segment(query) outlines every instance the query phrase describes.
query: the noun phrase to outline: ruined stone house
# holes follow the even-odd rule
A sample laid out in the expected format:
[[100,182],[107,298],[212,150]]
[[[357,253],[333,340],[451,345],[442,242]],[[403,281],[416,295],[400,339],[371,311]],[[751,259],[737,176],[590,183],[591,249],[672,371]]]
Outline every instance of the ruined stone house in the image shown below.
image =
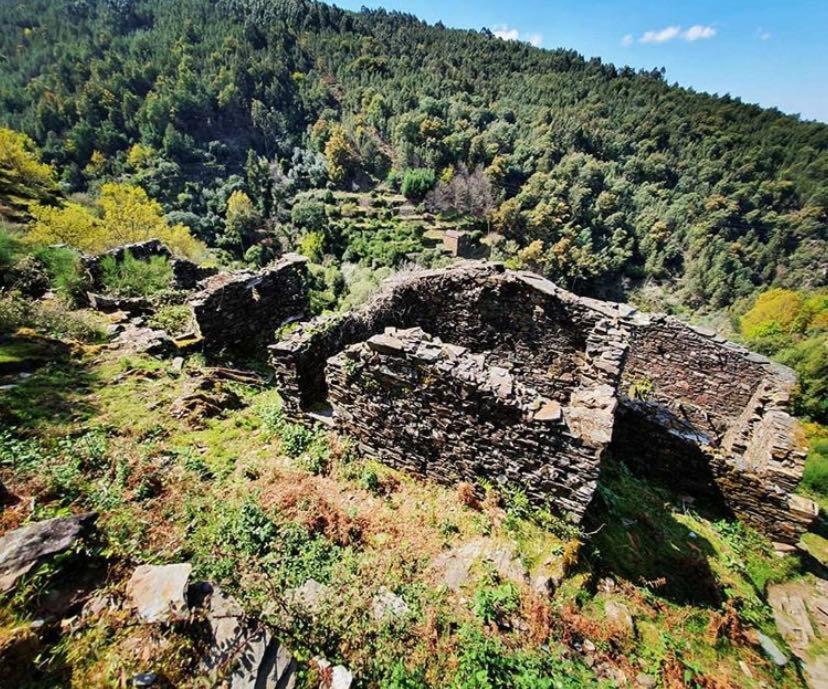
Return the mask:
[[491,481],[521,487],[534,502],[545,503],[576,522],[582,518],[597,488],[603,457],[610,451],[642,474],[662,476],[677,488],[718,498],[733,513],[780,542],[794,544],[816,515],[815,505],[793,493],[803,471],[804,454],[796,423],[786,410],[794,375],[788,370],[719,337],[663,315],[639,313],[629,306],[578,297],[531,273],[505,270],[498,264],[467,262],[445,270],[425,271],[397,277],[371,302],[357,311],[314,319],[269,350],[287,414],[306,421],[325,405],[332,407],[334,425],[355,438],[362,450],[391,465],[447,483]]
[[116,263],[121,263],[128,252],[136,260],[147,261],[153,257],[162,257],[168,259],[172,273],[172,282],[170,286],[176,289],[188,290],[196,288],[198,282],[218,272],[217,268],[201,266],[185,258],[177,257],[158,239],[152,239],[142,242],[124,245],[117,247],[98,255],[83,257],[83,265],[89,276],[91,289],[94,293],[102,288],[102,263],[106,257],[114,259]]

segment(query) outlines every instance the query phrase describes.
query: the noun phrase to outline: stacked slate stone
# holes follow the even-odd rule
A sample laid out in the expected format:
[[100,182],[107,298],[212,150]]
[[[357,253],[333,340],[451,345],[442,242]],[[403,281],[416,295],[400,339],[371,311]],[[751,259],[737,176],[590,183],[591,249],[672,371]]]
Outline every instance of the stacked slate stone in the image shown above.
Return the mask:
[[347,349],[328,362],[328,385],[337,423],[361,444],[363,450],[395,467],[423,475],[445,484],[467,481],[478,485],[482,479],[495,480],[505,486],[522,488],[530,498],[539,503],[551,502],[561,513],[580,521],[593,495],[598,477],[601,454],[610,436],[596,443],[591,437],[582,437],[568,420],[569,410],[515,380],[506,366],[495,365],[496,357],[477,354],[462,346],[446,344],[417,328],[405,330],[389,329]]
[[305,257],[288,253],[275,263],[257,272],[247,271],[220,274],[201,282],[202,289],[189,300],[206,351],[213,353],[223,352],[236,355],[252,356],[262,351],[275,337],[275,331],[285,323],[306,317],[309,307],[307,267]]
[[[786,407],[793,382],[792,372],[713,334],[666,316],[640,314],[628,306],[578,297],[531,273],[506,271],[499,264],[465,262],[444,270],[424,271],[397,277],[370,303],[357,311],[308,322],[288,338],[271,348],[271,360],[288,414],[299,420],[307,419],[303,412],[326,400],[331,384],[336,421],[343,430],[361,437],[364,445],[397,466],[406,466],[387,438],[401,442],[412,466],[438,478],[452,475],[442,459],[430,474],[423,469],[435,460],[429,446],[401,438],[398,420],[387,411],[381,387],[372,392],[380,396],[370,403],[370,391],[342,382],[347,358],[388,356],[371,349],[371,338],[389,328],[420,328],[431,336],[484,357],[484,364],[501,366],[516,383],[561,406],[570,436],[595,448],[611,442],[612,452],[644,475],[660,475],[676,487],[719,498],[724,506],[781,543],[794,543],[816,515],[815,504],[792,494],[805,466],[801,436]],[[453,470],[465,476],[487,467],[487,478],[510,475],[505,466],[498,472],[498,459],[483,460]],[[564,481],[553,489],[545,482],[556,502],[577,516],[583,495],[562,498]],[[485,439],[494,431],[464,409],[464,422]],[[428,391],[417,386],[401,412],[409,416]],[[546,454],[560,453],[560,445],[550,441]],[[379,438],[367,443],[369,426]],[[335,357],[326,379],[325,366],[328,358]],[[576,474],[584,468],[577,462],[568,470]],[[546,489],[527,490],[539,499]],[[429,423],[436,425],[439,415],[433,413]],[[561,470],[567,464],[548,460]]]
[[[678,488],[718,500],[735,515],[783,544],[794,544],[817,516],[817,507],[812,501],[793,494],[804,470],[805,451],[796,421],[789,414],[790,393],[796,381],[792,371],[704,329],[688,326],[674,318],[661,315],[636,314],[630,318],[633,334],[624,366],[620,391],[621,411],[616,423],[612,450],[643,476],[657,476]],[[644,380],[649,391],[640,399],[631,399],[630,389]],[[651,443],[641,443],[641,437],[651,438]]]

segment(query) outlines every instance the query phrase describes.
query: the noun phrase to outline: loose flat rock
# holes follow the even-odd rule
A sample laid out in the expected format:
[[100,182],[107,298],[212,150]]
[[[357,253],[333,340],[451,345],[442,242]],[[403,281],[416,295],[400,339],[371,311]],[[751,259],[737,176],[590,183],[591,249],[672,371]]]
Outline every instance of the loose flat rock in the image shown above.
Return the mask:
[[154,329],[130,322],[118,336],[114,342],[114,346],[126,352],[162,355],[174,349],[174,343],[165,331]]
[[350,689],[353,682],[353,674],[345,667],[340,665],[332,666],[330,662],[323,658],[318,658],[314,660],[322,673],[322,680],[320,684],[320,689]]
[[760,646],[769,659],[777,665],[781,667],[787,664],[788,660],[787,656],[782,651],[772,639],[762,632],[758,632],[757,634]]
[[632,637],[635,635],[635,627],[633,617],[629,609],[625,604],[611,599],[604,600],[604,610],[606,619],[623,632],[625,636]]
[[823,654],[815,654],[811,649],[828,639],[828,581],[812,578],[768,586],[768,602],[772,609],[777,628],[794,653],[801,661],[807,685],[812,689],[828,689],[828,658]]
[[502,578],[521,583],[527,580],[527,573],[514,547],[498,544],[487,538],[479,538],[437,556],[433,562],[434,569],[438,572],[443,584],[455,591],[459,591],[470,579],[472,566],[477,562],[484,560],[490,563]]
[[296,663],[288,649],[274,640],[268,630],[260,628],[247,638],[240,650],[230,684],[231,689],[293,689],[296,683]]
[[302,608],[309,613],[315,613],[319,611],[323,602],[330,590],[328,586],[313,579],[308,579],[299,587],[289,590],[286,595],[288,602]]
[[10,591],[20,578],[29,572],[50,556],[64,552],[82,538],[94,521],[97,515],[93,513],[87,513],[70,517],[60,517],[30,524],[5,534],[0,540],[0,592]]
[[375,620],[380,621],[399,618],[405,615],[409,612],[409,607],[404,599],[385,588],[381,588],[372,600],[372,613]]
[[136,611],[141,622],[152,623],[163,622],[184,614],[189,610],[186,597],[189,579],[192,568],[190,564],[181,563],[160,566],[142,565],[135,570],[128,584],[127,595],[131,605]]

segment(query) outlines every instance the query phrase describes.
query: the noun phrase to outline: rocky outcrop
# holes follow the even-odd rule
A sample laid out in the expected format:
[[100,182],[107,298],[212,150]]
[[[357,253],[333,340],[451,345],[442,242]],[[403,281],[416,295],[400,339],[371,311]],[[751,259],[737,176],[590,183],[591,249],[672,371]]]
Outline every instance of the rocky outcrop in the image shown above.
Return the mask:
[[127,588],[127,602],[142,624],[165,624],[173,622],[201,620],[209,630],[205,638],[200,638],[195,646],[198,650],[197,671],[212,682],[210,686],[227,686],[231,689],[292,689],[296,683],[297,665],[290,650],[276,639],[273,630],[256,619],[245,614],[238,602],[219,588],[207,582],[190,583],[191,565],[183,563],[156,566],[144,564],[135,569]]
[[798,581],[770,585],[767,592],[768,602],[772,610],[778,630],[790,648],[802,664],[807,685],[811,689],[822,689],[828,686],[828,657],[821,649],[828,638],[828,581],[815,578],[805,578]]
[[205,349],[212,353],[224,352],[232,354],[251,355],[261,351],[274,340],[276,330],[286,322],[306,317],[309,307],[306,258],[289,253],[275,263],[257,272],[244,271],[219,274],[201,283],[202,289],[191,298],[190,302]]
[[93,512],[75,516],[55,518],[29,524],[0,536],[0,593],[4,593],[12,589],[19,579],[33,570],[44,561],[53,556],[65,552],[81,540],[91,527],[96,517]]
[[578,520],[584,513],[598,482],[602,456],[607,448],[644,474],[665,476],[672,484],[717,497],[731,511],[781,543],[793,543],[816,515],[815,504],[793,494],[804,467],[804,453],[797,426],[786,409],[793,380],[791,372],[713,334],[659,314],[642,314],[628,306],[578,297],[531,273],[511,271],[492,263],[466,262],[444,270],[423,271],[396,277],[367,305],[356,311],[312,320],[269,350],[286,414],[307,423],[309,411],[326,402],[333,404],[335,425],[358,439],[363,450],[391,464],[447,482],[491,480],[519,484],[530,497]]

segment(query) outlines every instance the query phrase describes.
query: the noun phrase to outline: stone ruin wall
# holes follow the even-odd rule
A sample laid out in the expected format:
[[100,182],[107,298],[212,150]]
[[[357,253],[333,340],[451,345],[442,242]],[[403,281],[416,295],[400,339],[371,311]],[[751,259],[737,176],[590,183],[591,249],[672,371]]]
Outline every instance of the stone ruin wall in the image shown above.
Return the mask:
[[711,444],[717,444],[721,435],[729,426],[732,419],[741,413],[762,379],[768,375],[768,360],[720,337],[713,332],[689,326],[674,318],[660,315],[637,314],[622,377],[624,392],[634,385],[644,383],[652,386],[646,398],[673,412],[677,424],[691,428],[696,433],[706,436]]
[[[451,467],[442,466],[459,460],[464,477],[483,467],[497,468],[499,459],[473,465],[464,459],[468,441],[451,435],[445,445],[458,448],[456,458],[447,449],[435,464],[434,453],[421,443],[401,437],[397,415],[388,413],[389,406],[344,374],[342,357],[357,356],[380,367],[389,365],[366,341],[389,327],[423,329],[423,338],[433,337],[484,356],[485,364],[505,369],[522,391],[559,403],[571,437],[585,443],[591,432],[606,439],[591,444],[599,459],[605,445],[642,474],[664,477],[671,485],[719,497],[732,512],[779,541],[791,544],[815,517],[815,505],[792,494],[804,467],[804,456],[794,420],[787,414],[788,373],[740,347],[669,317],[639,314],[627,306],[577,297],[532,274],[505,270],[492,264],[469,262],[441,271],[425,271],[395,279],[369,304],[354,312],[311,321],[287,339],[271,347],[271,359],[288,415],[307,421],[302,412],[327,399],[329,386],[339,428],[362,439],[363,446],[396,466],[405,466],[394,443],[406,448],[407,462],[435,478],[453,476]],[[477,451],[501,457],[531,496],[541,498],[545,491],[534,486],[538,473],[514,471],[516,459],[506,459],[505,437],[498,436],[500,444],[492,448],[484,441]],[[431,427],[439,423],[440,416],[420,407],[426,392],[416,387],[400,409],[401,419],[421,415]],[[484,438],[492,432],[463,406],[448,417]],[[540,435],[549,466],[563,470],[569,461],[551,436]],[[451,373],[441,391],[445,415],[463,387]],[[579,515],[565,499],[561,483],[553,495],[559,507]],[[641,400],[629,395],[631,386],[650,388]],[[578,473],[585,467],[575,460],[569,470]],[[327,378],[324,365],[332,357]],[[583,505],[583,494],[573,502]]]
[[[545,281],[529,273],[504,272],[492,264],[469,262],[457,268],[419,272],[393,279],[375,299],[356,311],[317,318],[301,326],[298,331],[270,348],[278,386],[283,393],[286,411],[301,420],[301,413],[326,399],[325,362],[348,345],[361,342],[391,326],[404,328],[417,327],[446,342],[463,346],[473,351],[499,354],[521,380],[564,403],[572,383],[581,375],[597,383],[613,383],[619,372],[625,334],[609,325],[615,311],[602,311]],[[604,349],[615,351],[600,356]],[[541,283],[548,291],[538,288]]]
[[193,295],[189,301],[205,351],[212,353],[226,353],[236,355],[252,355],[262,351],[274,340],[276,330],[285,323],[307,317],[309,311],[308,278],[305,258],[295,254],[287,254],[275,263],[256,272],[246,271],[219,274],[200,282],[201,290]]
[[[567,420],[567,413],[557,402],[543,397],[513,379],[506,368],[488,362],[484,356],[457,345],[446,344],[418,329],[401,331],[392,328],[346,349],[328,362],[329,397],[336,411],[337,423],[358,441],[362,450],[392,466],[448,484],[466,481],[478,486],[484,478],[503,485],[523,487],[534,502],[552,501],[560,512],[579,521],[590,502],[599,476],[600,458],[606,442],[583,437]],[[604,419],[611,422],[611,410]]]
[[[287,254],[274,263],[258,271],[247,270],[218,273],[217,269],[200,266],[188,260],[174,257],[168,248],[157,239],[121,246],[96,256],[82,258],[93,290],[102,288],[102,261],[109,256],[121,263],[128,253],[141,262],[157,256],[169,258],[173,276],[170,287],[191,292],[187,304],[191,309],[203,350],[211,354],[223,353],[246,356],[261,354],[275,339],[277,329],[288,321],[306,319],[309,312],[308,278],[305,258],[294,254]],[[150,301],[143,298],[117,298],[93,293],[87,294],[91,305],[102,310],[125,310],[135,314],[144,314],[153,310]],[[165,333],[152,331],[170,341]]]
[[[795,420],[789,414],[789,398],[796,379],[791,371],[713,333],[661,315],[634,314],[633,334],[622,372],[619,393],[621,410],[616,419],[612,451],[642,476],[657,477],[676,488],[716,500],[736,516],[782,543],[794,544],[817,516],[816,504],[794,494],[802,475],[805,459],[804,441]],[[630,397],[631,387],[643,387],[646,391],[639,400]]]

